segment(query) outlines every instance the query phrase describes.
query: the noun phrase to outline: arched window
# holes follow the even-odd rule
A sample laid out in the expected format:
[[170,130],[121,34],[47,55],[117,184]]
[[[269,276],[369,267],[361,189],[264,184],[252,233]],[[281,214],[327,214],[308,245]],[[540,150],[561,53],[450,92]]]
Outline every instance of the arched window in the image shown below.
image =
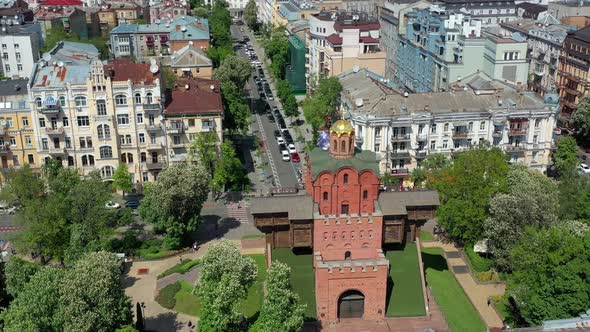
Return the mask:
[[102,124],[97,127],[97,134],[99,139],[107,139],[107,140],[111,138],[110,127],[110,126],[106,124]]
[[362,196],[363,194],[363,200],[368,200],[368,191],[366,190],[364,190]]
[[145,162],[147,161],[147,157],[145,152],[141,152],[140,156],[140,160],[141,162]]
[[42,99],[40,97],[36,97],[35,99],[35,103],[37,107],[42,107]]
[[142,102],[141,94],[139,93],[135,93],[134,96],[134,102],[137,104],[141,104]]
[[133,163],[133,154],[129,153],[123,153],[121,156],[121,162],[124,163]]
[[323,200],[326,201],[328,200],[328,192],[324,192],[323,195]]
[[87,106],[87,98],[84,96],[76,96],[74,99],[76,107],[83,107]]
[[112,158],[112,148],[109,146],[101,146],[99,150],[100,152],[100,157],[101,159],[108,158]]
[[152,104],[153,100],[153,94],[150,92],[149,91],[146,95],[146,103],[148,104]]
[[337,140],[334,140],[333,142],[334,148],[334,152],[337,152],[338,150],[338,144]]
[[341,152],[346,152],[346,141],[343,140],[341,143]]
[[349,180],[348,174],[344,174],[343,178],[343,182],[344,184],[348,184],[348,180]]
[[114,168],[111,166],[106,166],[101,169],[101,174],[103,178],[111,178],[114,172]]
[[85,166],[94,166],[95,162],[94,161],[94,156],[92,155],[83,155],[81,159],[82,159],[82,165]]
[[66,105],[66,97],[62,95],[58,97],[59,104],[60,106],[65,107]]
[[127,105],[127,99],[126,95],[120,94],[115,96],[115,103],[118,107],[119,106]]
[[104,100],[98,100],[96,101],[97,109],[97,115],[102,116],[106,116],[107,114],[106,101]]

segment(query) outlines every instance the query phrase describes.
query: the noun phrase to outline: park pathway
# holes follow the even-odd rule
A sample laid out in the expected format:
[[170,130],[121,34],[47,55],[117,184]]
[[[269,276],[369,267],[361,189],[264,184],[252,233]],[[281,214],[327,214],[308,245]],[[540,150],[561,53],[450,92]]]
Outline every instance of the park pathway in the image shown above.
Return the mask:
[[467,263],[461,256],[457,247],[450,243],[443,243],[439,241],[422,241],[422,247],[433,248],[437,247],[443,249],[450,270],[454,275],[477,310],[489,329],[496,328],[500,328],[503,326],[502,319],[497,313],[491,305],[488,305],[488,299],[493,296],[503,295],[505,291],[505,285],[500,283],[484,284],[478,284],[469,272]]

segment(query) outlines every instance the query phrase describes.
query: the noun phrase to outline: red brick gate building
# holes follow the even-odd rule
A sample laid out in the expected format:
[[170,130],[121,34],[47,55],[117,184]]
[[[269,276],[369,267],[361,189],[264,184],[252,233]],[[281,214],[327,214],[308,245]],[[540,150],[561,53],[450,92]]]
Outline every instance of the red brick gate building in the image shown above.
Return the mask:
[[328,152],[317,148],[308,153],[305,177],[306,191],[305,195],[298,195],[253,199],[251,209],[256,226],[266,234],[266,240],[272,247],[313,248],[317,318],[323,321],[336,321],[342,318],[360,318],[372,320],[383,318],[386,311],[387,281],[390,263],[383,254],[382,245],[390,243],[414,242],[418,227],[424,222],[433,217],[435,208],[439,204],[437,192],[431,191],[391,192],[379,192],[378,161],[376,154],[370,151],[357,151],[354,147],[354,129],[346,120],[338,120],[330,129],[330,147]]

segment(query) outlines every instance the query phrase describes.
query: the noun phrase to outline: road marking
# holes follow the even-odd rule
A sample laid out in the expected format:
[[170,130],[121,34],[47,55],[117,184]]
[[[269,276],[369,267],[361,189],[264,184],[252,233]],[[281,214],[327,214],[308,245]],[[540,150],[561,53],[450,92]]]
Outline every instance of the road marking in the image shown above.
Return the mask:
[[[266,150],[266,154],[269,161],[269,165],[271,166],[271,171],[272,171],[275,182],[275,186],[280,187],[281,187],[280,181],[273,158],[271,153],[271,149],[264,149]],[[257,109],[255,113],[255,114],[259,128],[259,132],[260,132],[264,143],[268,140],[267,139],[260,115],[257,111]]]

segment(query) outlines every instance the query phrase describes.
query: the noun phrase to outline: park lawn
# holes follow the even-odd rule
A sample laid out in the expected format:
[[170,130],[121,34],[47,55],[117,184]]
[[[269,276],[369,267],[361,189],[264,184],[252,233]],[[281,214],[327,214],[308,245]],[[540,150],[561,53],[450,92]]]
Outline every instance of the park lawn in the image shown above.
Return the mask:
[[416,316],[426,316],[423,292],[418,259],[418,255],[415,243],[408,243],[402,248],[386,251],[386,257],[390,263],[390,271],[389,275],[394,284],[389,294],[386,316],[391,317]]
[[248,293],[247,297],[240,305],[239,309],[242,314],[249,318],[253,317],[261,308],[262,303],[264,296],[264,283],[266,279],[267,274],[266,261],[265,255],[261,254],[254,254],[250,255],[245,255],[251,258],[255,261],[258,271],[257,277],[252,286],[248,289]]
[[182,260],[182,262],[168,269],[156,277],[159,279],[163,278],[174,273],[177,273],[184,274],[189,271],[194,267],[200,264],[200,260],[198,259],[192,260],[188,259],[190,260]]
[[427,283],[431,289],[434,297],[445,317],[449,326],[451,331],[471,331],[475,332],[487,330],[486,326],[480,317],[478,313],[449,269],[443,254],[443,250],[439,248],[422,248],[422,259],[424,264]]
[[297,255],[289,248],[278,248],[272,250],[272,259],[285,263],[291,267],[291,283],[294,291],[299,295],[300,301],[302,304],[306,304],[306,319],[315,319],[316,317],[315,284],[313,266],[312,264],[313,254],[303,254]]
[[193,294],[193,286],[184,280],[177,281],[181,286],[180,290],[175,294],[176,304],[173,310],[180,312],[193,316],[198,317],[200,313],[201,307],[200,298],[199,300],[198,296]]
[[433,241],[434,239],[434,237],[432,233],[427,231],[421,230],[420,233],[420,239],[423,241]]

